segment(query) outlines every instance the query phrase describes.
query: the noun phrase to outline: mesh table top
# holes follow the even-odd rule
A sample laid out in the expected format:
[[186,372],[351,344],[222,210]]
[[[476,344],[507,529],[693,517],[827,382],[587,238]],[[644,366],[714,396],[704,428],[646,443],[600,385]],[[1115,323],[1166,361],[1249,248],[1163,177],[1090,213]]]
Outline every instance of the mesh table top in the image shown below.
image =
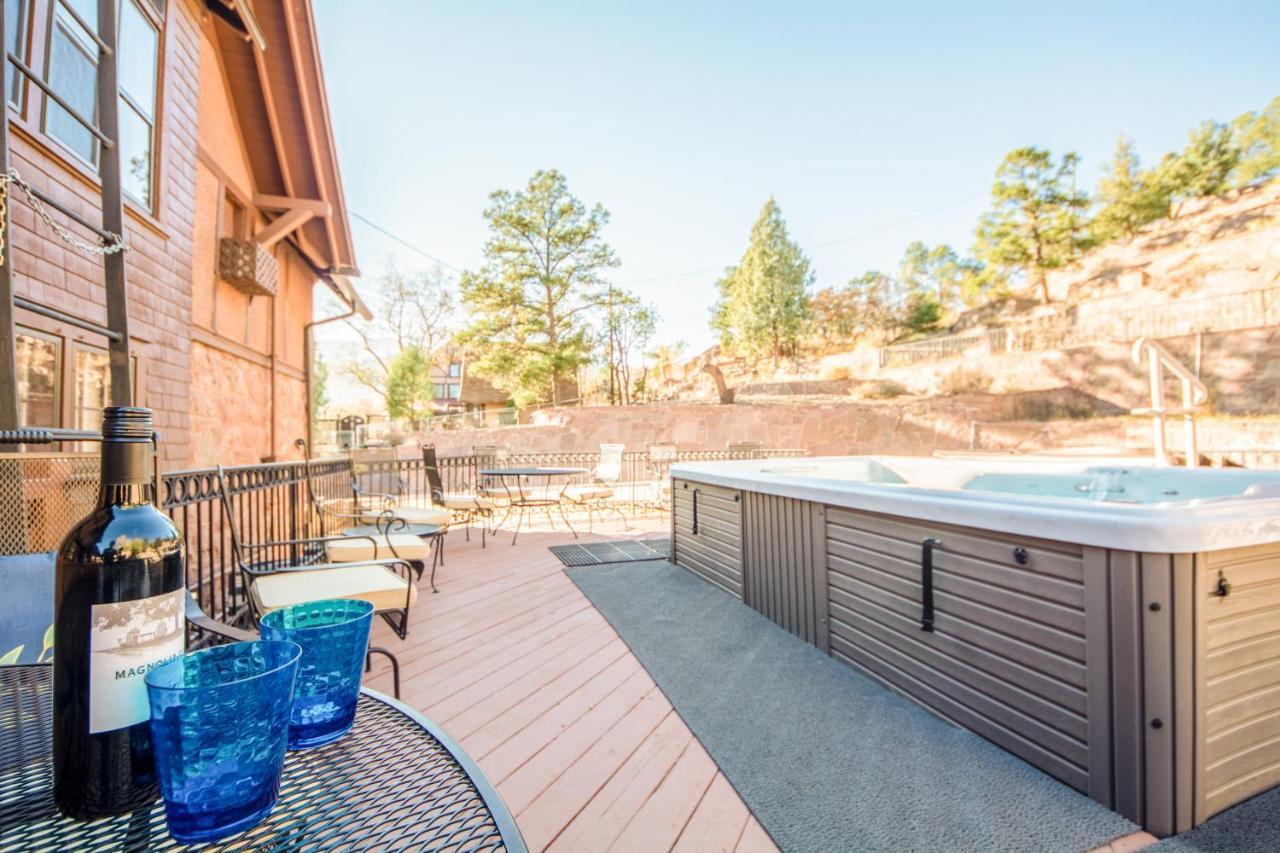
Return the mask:
[[[286,755],[280,800],[270,817],[253,829],[223,841],[217,850],[352,850],[363,849],[466,850],[525,850],[524,844],[507,810],[465,754],[416,713],[378,694],[364,691],[352,732],[334,744]],[[185,850],[166,833],[162,802],[130,815],[87,822],[70,821],[58,814],[52,798],[51,726],[52,666],[0,667],[0,850]]]

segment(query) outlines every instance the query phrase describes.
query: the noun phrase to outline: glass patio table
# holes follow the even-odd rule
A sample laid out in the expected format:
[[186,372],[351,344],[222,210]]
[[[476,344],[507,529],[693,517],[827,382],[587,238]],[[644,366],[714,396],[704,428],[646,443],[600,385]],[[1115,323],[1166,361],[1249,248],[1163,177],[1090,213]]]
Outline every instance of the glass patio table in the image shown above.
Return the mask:
[[[515,511],[517,517],[511,545],[515,545],[521,524],[529,511],[540,508],[544,510],[549,521],[553,525],[551,509],[555,508],[574,537],[579,538],[564,512],[562,502],[570,477],[587,473],[589,469],[577,467],[527,467],[488,468],[479,471],[480,476],[498,480],[506,496],[507,508],[502,520],[492,530],[495,534]],[[552,481],[563,476],[563,481],[557,488],[552,485]],[[535,482],[532,486],[526,485],[531,481]],[[542,481],[541,485],[536,485],[538,480]]]
[[[433,724],[401,703],[363,688],[353,729],[343,738],[327,746],[286,754],[279,802],[270,816],[255,828],[203,849],[238,850],[328,850],[395,849],[507,850],[522,853],[527,849],[507,808],[467,755]],[[167,835],[162,801],[133,814],[84,822],[68,820],[57,812],[52,795],[51,727],[52,723],[52,666],[41,664],[0,668],[0,851],[99,850],[153,851],[187,849]]]

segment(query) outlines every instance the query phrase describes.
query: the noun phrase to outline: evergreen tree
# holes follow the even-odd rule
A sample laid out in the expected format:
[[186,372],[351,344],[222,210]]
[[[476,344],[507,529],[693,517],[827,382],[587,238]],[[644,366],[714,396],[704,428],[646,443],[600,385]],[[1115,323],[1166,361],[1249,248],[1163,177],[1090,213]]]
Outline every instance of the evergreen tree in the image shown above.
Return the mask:
[[1235,141],[1231,128],[1219,122],[1205,121],[1192,131],[1186,146],[1180,153],[1166,155],[1154,176],[1159,192],[1168,200],[1168,214],[1171,218],[1177,215],[1179,203],[1189,198],[1221,194],[1231,187],[1231,178],[1241,160],[1241,152]]
[[963,258],[948,244],[940,244],[931,248],[920,241],[914,241],[907,246],[899,267],[899,280],[909,297],[927,293],[939,308],[939,319],[944,311],[953,310],[980,302],[990,283],[983,264],[973,259]]
[[1025,146],[1010,152],[997,170],[992,192],[993,209],[983,216],[977,230],[976,251],[980,259],[1007,279],[1028,281],[1037,288],[1043,301],[1049,301],[1046,272],[1073,260],[1088,244],[1083,230],[1087,224],[1088,195],[1075,189],[1075,176],[1080,157],[1071,151],[1056,164],[1048,150]]
[[771,196],[766,202],[752,229],[749,246],[737,266],[729,268],[717,284],[721,298],[713,308],[712,327],[720,334],[723,347],[752,356],[771,355],[775,362],[784,356],[793,354],[809,320],[807,289],[813,280],[809,261],[796,243],[790,240],[779,206]]
[[565,178],[556,170],[536,172],[522,192],[496,191],[490,197],[491,204],[484,214],[492,234],[484,248],[485,264],[481,269],[464,273],[461,282],[463,300],[472,315],[472,323],[459,338],[476,353],[468,368],[510,394],[519,405],[546,399],[558,404],[580,366],[590,362],[593,343],[588,323],[591,313],[605,303],[604,270],[619,265],[611,247],[601,237],[610,215],[600,204],[589,209],[569,192]]
[[1163,218],[1168,213],[1168,199],[1159,183],[1151,172],[1141,170],[1138,156],[1131,140],[1122,135],[1117,142],[1114,154],[1100,182],[1097,194],[1100,209],[1092,223],[1095,240],[1099,243],[1131,237],[1145,224]]
[[1263,111],[1245,113],[1234,120],[1232,127],[1235,144],[1241,154],[1234,176],[1235,185],[1241,187],[1263,182],[1280,175],[1280,96],[1276,96]]

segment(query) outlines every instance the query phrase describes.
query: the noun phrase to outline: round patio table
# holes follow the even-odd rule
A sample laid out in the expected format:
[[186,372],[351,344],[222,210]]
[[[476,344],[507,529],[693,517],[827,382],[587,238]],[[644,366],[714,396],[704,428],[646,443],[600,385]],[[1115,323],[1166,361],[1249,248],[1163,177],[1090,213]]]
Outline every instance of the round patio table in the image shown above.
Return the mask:
[[[509,811],[471,760],[451,739],[413,709],[373,691],[363,688],[354,727],[343,739],[323,747],[286,754],[279,801],[273,813],[259,825],[205,849],[238,850],[377,850],[527,850]],[[153,851],[186,849],[167,834],[162,801],[132,814],[83,822],[60,816],[52,798],[52,666],[42,664],[0,668],[0,851],[97,850]]]
[[[551,509],[555,508],[574,537],[578,538],[563,509],[562,500],[571,476],[588,473],[589,469],[573,467],[508,467],[479,470],[481,476],[497,479],[505,492],[507,500],[507,511],[492,531],[497,532],[514,511],[518,515],[511,545],[515,545],[521,524],[527,512],[540,508],[545,511],[548,521],[553,524]],[[541,488],[535,484],[529,491],[522,483],[522,478],[525,483],[542,479]],[[552,479],[565,477],[557,492],[551,485]]]

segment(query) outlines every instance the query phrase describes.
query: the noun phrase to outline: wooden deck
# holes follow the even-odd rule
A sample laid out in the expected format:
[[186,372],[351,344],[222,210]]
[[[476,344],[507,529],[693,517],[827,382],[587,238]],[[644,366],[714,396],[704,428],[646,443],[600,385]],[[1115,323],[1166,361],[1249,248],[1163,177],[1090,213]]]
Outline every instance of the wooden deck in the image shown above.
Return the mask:
[[[406,640],[399,640],[379,622],[373,641],[394,650],[402,664],[402,699],[444,727],[475,759],[507,803],[531,850],[760,851],[777,849],[729,783],[625,644],[570,580],[547,546],[573,541],[566,530],[523,530],[514,548],[509,533],[498,533],[483,550],[475,533],[467,544],[460,529],[450,533],[434,596],[423,583]],[[624,534],[619,523],[597,524],[595,534],[580,533],[582,542],[666,534],[667,519],[639,519]],[[389,669],[377,664],[368,684],[390,693]]]

